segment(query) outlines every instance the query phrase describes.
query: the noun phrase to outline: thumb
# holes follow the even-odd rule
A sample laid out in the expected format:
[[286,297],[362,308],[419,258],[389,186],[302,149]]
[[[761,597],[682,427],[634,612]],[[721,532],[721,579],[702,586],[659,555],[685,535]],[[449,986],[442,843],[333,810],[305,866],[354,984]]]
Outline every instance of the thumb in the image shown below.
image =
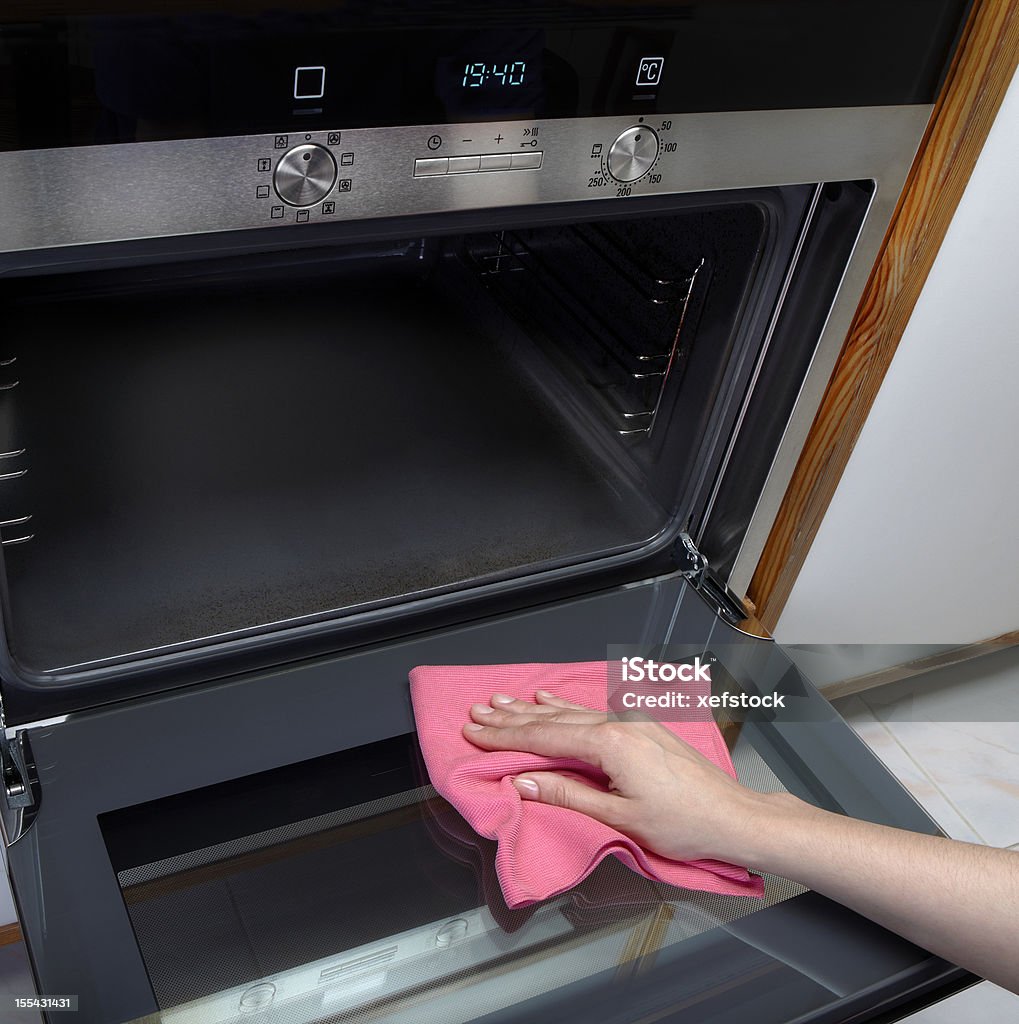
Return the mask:
[[554,772],[531,772],[513,778],[513,784],[523,799],[574,810],[607,824],[619,820],[621,807],[625,802],[622,797],[596,789],[576,780],[564,777]]

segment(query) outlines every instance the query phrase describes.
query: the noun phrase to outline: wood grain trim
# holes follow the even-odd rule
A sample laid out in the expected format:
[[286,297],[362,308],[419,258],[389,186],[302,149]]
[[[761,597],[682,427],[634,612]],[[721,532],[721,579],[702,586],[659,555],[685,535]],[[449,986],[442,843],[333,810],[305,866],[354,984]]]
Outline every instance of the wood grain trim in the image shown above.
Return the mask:
[[933,671],[962,663],[1019,645],[1019,629],[988,639],[954,648],[908,662],[820,687],[820,691],[827,699],[832,700],[884,686]]
[[744,632],[770,640],[770,633],[763,625],[758,616],[757,609],[753,602],[748,598],[744,598],[743,603],[747,616],[745,620],[741,622],[739,628]]
[[12,923],[0,927],[0,947],[23,941],[23,936],[20,927],[17,923]]
[[750,585],[749,594],[767,631],[773,631],[837,486],[959,202],[1019,60],[1019,0],[976,0],[945,82],[828,387]]

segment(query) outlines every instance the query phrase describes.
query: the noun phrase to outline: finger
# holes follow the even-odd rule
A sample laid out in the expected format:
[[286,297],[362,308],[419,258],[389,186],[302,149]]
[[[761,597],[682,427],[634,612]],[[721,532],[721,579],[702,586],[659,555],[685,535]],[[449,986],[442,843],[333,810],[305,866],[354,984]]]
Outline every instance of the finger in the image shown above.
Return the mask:
[[523,725],[532,722],[544,721],[565,724],[595,725],[604,720],[604,716],[583,710],[575,711],[555,708],[539,709],[530,704],[531,712],[520,712],[504,710],[481,704],[473,704],[470,709],[470,716],[472,720],[482,725],[500,728]]
[[620,821],[625,808],[626,800],[617,795],[599,790],[573,779],[567,778],[553,772],[530,772],[515,778],[512,783],[524,799],[578,811],[606,824],[614,824]]
[[494,707],[499,707],[506,708],[518,705],[529,705],[529,703],[502,692],[496,692],[492,694],[490,703]]
[[567,708],[571,711],[585,711],[590,712],[591,708],[586,708],[563,701],[554,706],[545,707],[539,703],[510,696],[508,693],[492,693],[492,707],[499,711],[510,711],[522,715],[548,715]]
[[496,727],[470,722],[463,727],[463,736],[473,744],[485,750],[510,750],[534,753],[545,756],[578,758],[596,767],[601,767],[601,748],[598,737],[599,725],[558,723],[546,719],[529,721],[519,725]]
[[546,690],[537,690],[535,698],[540,706],[545,706],[562,708],[567,709],[588,711],[593,713],[600,714],[604,717],[604,713],[595,710],[566,700],[553,694]]

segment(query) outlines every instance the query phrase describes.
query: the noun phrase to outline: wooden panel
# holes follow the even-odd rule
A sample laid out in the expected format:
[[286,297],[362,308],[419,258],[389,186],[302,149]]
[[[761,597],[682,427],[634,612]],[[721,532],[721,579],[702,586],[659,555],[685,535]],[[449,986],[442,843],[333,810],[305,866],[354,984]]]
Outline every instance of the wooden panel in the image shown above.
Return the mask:
[[0,926],[0,946],[4,946],[23,941],[23,937],[19,925],[15,923]]
[[822,694],[830,700],[866,691],[962,663],[1019,645],[1019,629],[985,640],[955,648],[911,661],[820,687]]
[[764,627],[773,631],[826,511],[935,258],[1019,60],[1019,0],[976,0],[946,81],[827,390],[748,591]]

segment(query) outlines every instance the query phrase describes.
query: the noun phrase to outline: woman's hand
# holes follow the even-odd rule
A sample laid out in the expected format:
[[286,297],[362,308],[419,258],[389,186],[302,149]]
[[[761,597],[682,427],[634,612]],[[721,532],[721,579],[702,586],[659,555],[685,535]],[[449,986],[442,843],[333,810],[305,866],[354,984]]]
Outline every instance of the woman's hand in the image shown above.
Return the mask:
[[613,827],[647,848],[671,860],[710,858],[741,862],[745,835],[754,828],[765,798],[747,789],[662,726],[650,721],[607,721],[607,716],[538,690],[537,705],[496,693],[488,705],[476,704],[471,707],[472,722],[464,726],[464,737],[482,749],[524,751],[551,757],[566,757],[582,760],[601,770],[609,778],[609,793],[553,772],[526,772],[513,782],[523,798],[576,810]]
[[489,705],[473,705],[463,736],[485,750],[521,750],[547,756],[581,759],[600,769],[611,782],[607,793],[552,772],[526,772],[513,781],[523,797],[574,809],[617,828],[644,847],[670,859],[718,858],[798,881],[876,921],[920,946],[1019,993],[1019,854],[881,826],[821,810],[787,794],[760,795],[746,789],[661,726],[647,721],[608,722],[607,716],[539,692],[537,705],[496,694]]

